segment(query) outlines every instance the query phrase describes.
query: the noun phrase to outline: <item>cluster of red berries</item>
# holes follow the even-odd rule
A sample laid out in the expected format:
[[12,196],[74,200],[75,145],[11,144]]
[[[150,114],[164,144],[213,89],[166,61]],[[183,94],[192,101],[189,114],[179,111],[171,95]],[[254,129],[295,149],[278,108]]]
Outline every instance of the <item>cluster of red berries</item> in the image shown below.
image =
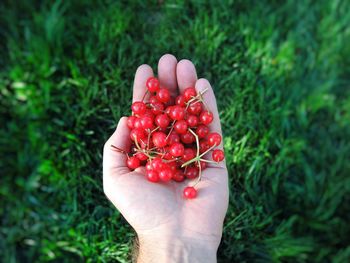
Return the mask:
[[[128,117],[127,124],[130,129],[130,138],[132,142],[131,152],[127,153],[127,159],[126,164],[132,170],[144,165],[146,169],[146,178],[152,182],[167,182],[171,180],[177,182],[181,182],[186,179],[193,179],[198,178],[196,183],[192,186],[188,186],[184,189],[183,194],[185,198],[196,198],[197,192],[194,186],[200,181],[202,171],[206,169],[207,163],[219,162],[224,159],[224,153],[221,149],[213,149],[221,144],[222,138],[220,134],[216,132],[211,132],[208,126],[213,120],[213,115],[207,108],[202,96],[205,91],[197,94],[195,88],[191,87],[185,89],[183,93],[175,98],[172,98],[168,89],[161,87],[158,78],[152,77],[146,81],[147,93],[151,94],[149,102],[137,101],[131,105],[132,115]],[[207,160],[203,157],[212,150],[212,160]]]

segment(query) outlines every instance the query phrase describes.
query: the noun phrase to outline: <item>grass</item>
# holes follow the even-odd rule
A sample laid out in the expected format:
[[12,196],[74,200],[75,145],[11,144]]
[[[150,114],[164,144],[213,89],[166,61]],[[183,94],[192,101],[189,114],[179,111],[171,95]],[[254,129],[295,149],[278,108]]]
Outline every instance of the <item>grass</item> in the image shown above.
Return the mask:
[[178,59],[191,58],[196,65],[200,76],[208,78],[215,88],[225,137],[224,141],[230,177],[230,206],[226,217],[222,243],[217,254],[220,262],[350,262],[350,46],[350,5],[348,1],[199,1],[152,2],[140,1],[101,1],[25,1],[2,1],[0,5],[0,172],[0,215],[0,258],[5,262],[129,262],[134,232],[104,196],[101,184],[101,150],[104,142],[112,132],[118,119],[129,112],[133,74],[138,64],[149,63],[155,69],[158,58],[165,53],[174,53]]

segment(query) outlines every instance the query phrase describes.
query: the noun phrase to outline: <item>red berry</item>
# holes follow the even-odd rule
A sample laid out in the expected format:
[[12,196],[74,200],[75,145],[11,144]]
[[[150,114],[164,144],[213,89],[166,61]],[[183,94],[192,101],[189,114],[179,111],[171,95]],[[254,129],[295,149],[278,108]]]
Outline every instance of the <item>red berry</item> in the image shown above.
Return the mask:
[[134,122],[134,128],[141,129],[142,128],[142,124],[140,118],[136,118]]
[[132,129],[130,133],[130,137],[133,141],[137,140],[138,142],[144,139],[145,138],[145,134],[143,130],[140,128],[136,128]]
[[150,161],[147,162],[145,168],[146,166],[146,171],[150,171],[153,170],[152,162]]
[[178,120],[180,121],[176,121],[176,123],[174,125],[174,129],[177,133],[181,134],[185,134],[187,130],[187,125],[186,121],[182,120]]
[[175,143],[170,146],[170,154],[175,157],[179,157],[183,155],[184,153],[184,148],[183,144],[179,143]]
[[188,199],[192,199],[196,197],[197,195],[197,190],[193,187],[186,187],[185,189],[184,187],[183,194],[184,198]]
[[202,109],[202,103],[197,101],[198,102],[194,102],[190,103],[189,108],[188,106],[187,111],[191,114],[197,115],[201,113]]
[[170,93],[168,89],[164,88],[160,88],[157,93],[156,96],[158,100],[164,103],[168,102],[170,99]]
[[146,86],[150,92],[156,92],[158,91],[160,86],[159,85],[159,81],[158,79],[154,77],[150,77],[146,82]]
[[177,170],[178,167],[177,162],[173,161],[172,162],[168,162],[167,164],[169,168],[173,171],[173,176],[174,174]]
[[143,129],[152,129],[154,127],[153,123],[153,119],[149,116],[142,116],[140,119],[141,125]]
[[133,156],[127,159],[127,166],[131,169],[133,170],[139,167],[140,165],[140,161],[137,157]]
[[153,104],[159,102],[156,96],[154,95],[155,96],[150,96],[149,101],[150,104]]
[[186,133],[180,135],[182,136],[180,137],[182,142],[186,144],[190,144],[194,142],[195,141],[195,137],[194,136],[191,132],[187,130]]
[[189,179],[193,179],[197,177],[198,177],[199,173],[199,171],[197,167],[193,166],[188,166],[185,172],[185,176]]
[[164,110],[164,104],[158,101],[156,101],[150,104],[152,113],[156,115],[161,114]]
[[164,168],[165,164],[166,163],[163,163],[162,159],[158,157],[154,158],[151,162],[151,165],[154,170],[159,171]]
[[167,182],[171,180],[173,173],[171,169],[167,167],[167,168],[162,169],[159,173],[159,177],[162,181]]
[[208,144],[210,147],[215,145],[218,146],[221,142],[221,135],[219,133],[215,132],[211,133],[210,133],[207,138]]
[[176,104],[183,107],[185,106],[185,101],[186,103],[184,96],[182,95],[180,95],[176,97],[175,102]]
[[194,115],[189,115],[186,120],[187,123],[189,127],[196,127],[198,125],[199,121],[198,117]]
[[183,107],[179,106],[172,106],[172,107],[169,112],[169,116],[174,120],[182,120],[185,116],[185,109]]
[[184,99],[185,97],[186,102],[188,101],[197,95],[195,88],[191,87],[187,88],[186,88],[183,93]]
[[159,175],[156,171],[152,170],[151,171],[147,171],[146,174],[146,178],[151,182],[158,182],[160,180]]
[[182,171],[180,170],[178,170],[174,173],[173,174],[172,179],[177,182],[181,182],[185,180],[185,177]]
[[209,148],[209,146],[207,140],[203,139],[199,141],[199,144],[200,148],[199,146],[200,153],[202,153],[208,150]]
[[157,148],[158,146],[158,148],[166,146],[167,142],[166,138],[166,134],[162,132],[154,132],[152,136],[152,141]]
[[170,113],[173,106],[168,106],[167,108],[166,106],[165,112],[169,117],[170,115]]
[[143,154],[145,153],[139,152],[135,154],[135,158],[136,156],[140,161],[144,161],[148,159],[147,155]]
[[199,138],[203,138],[207,136],[209,132],[209,130],[208,126],[204,125],[199,125],[196,130],[196,134],[197,134]]
[[136,118],[135,116],[129,116],[127,120],[127,126],[131,129],[135,128],[134,127],[134,125]]
[[201,123],[206,125],[210,124],[213,120],[213,115],[212,113],[208,111],[205,111],[201,113],[199,118],[200,118]]
[[147,108],[145,103],[140,101],[136,101],[138,102],[134,102],[131,107],[132,111],[136,114],[141,115],[145,112]]
[[184,151],[182,158],[183,161],[186,162],[193,159],[196,155],[196,153],[194,149],[190,148],[185,148]]
[[225,158],[224,153],[223,151],[219,149],[215,149],[212,153],[212,159],[217,162],[221,162]]
[[159,151],[164,153],[161,154],[162,158],[164,158],[165,160],[169,160],[173,159],[173,156],[170,152],[170,151],[169,147],[165,147],[164,146],[163,151]]
[[205,168],[206,170],[207,164],[208,163],[201,161],[200,161],[198,165],[198,162],[195,163],[197,164],[195,164],[198,169],[199,169],[199,165],[200,165],[201,170],[202,172]]
[[170,120],[166,114],[160,114],[156,116],[155,121],[156,125],[157,125],[162,128],[164,128],[168,127],[168,126],[170,122]]
[[176,132],[172,131],[168,136],[168,144],[171,145],[175,143],[176,143],[180,142],[180,138],[178,134]]

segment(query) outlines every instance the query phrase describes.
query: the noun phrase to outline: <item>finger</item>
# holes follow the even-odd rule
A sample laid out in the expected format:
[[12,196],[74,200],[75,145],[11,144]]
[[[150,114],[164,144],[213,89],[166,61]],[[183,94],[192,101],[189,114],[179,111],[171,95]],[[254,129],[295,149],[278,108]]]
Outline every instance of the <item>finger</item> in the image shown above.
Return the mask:
[[177,77],[177,81],[180,94],[181,93],[188,87],[194,87],[195,84],[197,80],[197,75],[195,67],[191,61],[186,59],[182,59],[177,65],[176,69]]
[[[207,108],[213,115],[213,120],[211,124],[209,124],[209,127],[212,132],[217,132],[221,134],[222,134],[220,121],[216,100],[213,89],[212,88],[208,80],[202,78],[196,81],[195,88],[198,94],[199,92],[203,93],[204,91],[203,98],[204,102]],[[205,109],[205,105],[203,109],[204,111]]]
[[[211,124],[209,124],[210,132],[216,132],[220,134],[222,137],[222,133],[219,115],[217,107],[216,99],[214,93],[214,92],[208,80],[202,78],[196,81],[195,88],[198,94],[199,92],[203,93],[203,99],[206,106],[207,107],[203,106],[204,107],[203,112],[207,108],[213,115],[213,120]],[[223,162],[216,163],[212,163],[208,164],[208,168],[217,168],[226,169],[226,165],[224,160]],[[212,151],[209,152],[209,153],[204,156],[204,159],[212,160]],[[223,141],[221,141],[221,142],[216,149],[223,149]]]
[[129,130],[127,124],[127,117],[122,117],[119,121],[117,128],[110,138],[107,141],[104,146],[103,157],[103,173],[104,177],[109,176],[116,174],[129,172],[129,170],[126,166],[126,154],[118,151],[114,146],[126,152],[129,152],[130,144],[129,134]]
[[177,60],[176,57],[170,54],[164,54],[160,59],[158,65],[158,76],[161,86],[168,88],[172,96],[174,97],[178,95],[178,90],[177,86],[176,73]]
[[[153,76],[153,72],[152,68],[148,65],[146,64],[142,64],[144,65],[139,66],[135,74],[133,89],[133,102],[142,100],[147,90],[146,86],[146,82],[148,78]],[[149,93],[148,95],[147,93],[144,100],[147,101],[149,97]]]

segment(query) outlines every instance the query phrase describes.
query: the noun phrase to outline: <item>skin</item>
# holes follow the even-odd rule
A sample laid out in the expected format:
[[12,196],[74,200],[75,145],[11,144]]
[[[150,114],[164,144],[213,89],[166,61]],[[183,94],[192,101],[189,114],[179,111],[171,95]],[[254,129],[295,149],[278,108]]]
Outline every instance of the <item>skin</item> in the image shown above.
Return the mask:
[[[202,180],[196,186],[199,195],[194,199],[188,200],[183,198],[182,192],[185,187],[194,184],[196,179],[179,183],[174,182],[164,183],[151,183],[144,178],[145,171],[143,167],[131,172],[126,166],[126,158],[125,154],[114,151],[111,144],[127,151],[130,146],[129,130],[126,122],[128,118],[124,117],[119,120],[118,127],[105,144],[103,158],[103,185],[105,194],[135,230],[138,236],[140,246],[139,251],[138,262],[216,262],[216,254],[221,238],[224,218],[228,207],[228,172],[224,161],[218,164],[209,164],[202,174]],[[191,61],[184,59],[178,62],[174,55],[166,54],[161,57],[158,64],[158,77],[162,86],[168,88],[172,96],[176,96],[188,87],[195,87],[197,92],[207,89],[203,96],[208,108],[214,115],[214,120],[210,125],[210,130],[221,134],[221,126],[214,93],[209,82],[205,79],[198,79],[195,67]],[[142,100],[146,90],[145,84],[147,79],[154,75],[151,67],[145,64],[138,67],[135,76],[133,90],[133,102]],[[211,159],[209,154],[205,159]],[[223,149],[222,143],[218,148]],[[149,96],[145,97],[146,102]]]

